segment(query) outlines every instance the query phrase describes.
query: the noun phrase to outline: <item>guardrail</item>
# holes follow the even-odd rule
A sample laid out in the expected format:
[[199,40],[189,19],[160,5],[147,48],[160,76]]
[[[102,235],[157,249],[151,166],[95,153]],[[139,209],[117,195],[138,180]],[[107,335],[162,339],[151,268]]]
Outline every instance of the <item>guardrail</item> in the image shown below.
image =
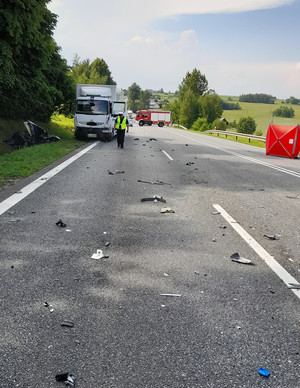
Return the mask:
[[251,139],[254,140],[258,140],[264,142],[266,142],[266,137],[240,133],[227,131],[217,130],[208,130],[203,133],[206,133],[217,134],[218,137],[220,133],[221,134],[225,136],[226,139],[228,135],[229,136],[232,136],[236,138],[236,141],[239,137],[242,138],[247,138],[250,144]]

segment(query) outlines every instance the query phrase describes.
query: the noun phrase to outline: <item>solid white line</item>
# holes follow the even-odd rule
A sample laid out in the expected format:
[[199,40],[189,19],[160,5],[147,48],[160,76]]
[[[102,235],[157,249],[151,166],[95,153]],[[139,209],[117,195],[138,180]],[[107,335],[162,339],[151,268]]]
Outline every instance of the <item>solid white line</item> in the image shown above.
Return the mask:
[[[245,241],[260,257],[277,275],[289,288],[290,283],[298,283],[298,281],[289,274],[262,246],[253,238],[218,204],[213,204],[214,207],[232,227]],[[291,289],[292,292],[300,299],[300,289]]]
[[162,150],[162,151],[172,162],[174,160],[166,151]]
[[[300,173],[290,170],[286,169],[282,167],[271,164],[251,157],[245,156],[236,152],[224,149],[220,147],[213,145],[208,144],[202,141],[197,140],[187,136],[177,133],[175,134],[178,136],[180,136],[185,138],[189,140],[209,147],[214,148],[223,152],[242,158],[251,162],[259,164],[276,170],[296,177],[300,178]],[[167,131],[173,134],[175,133],[166,129],[163,131]]]
[[0,216],[6,211],[30,194],[35,190],[61,171],[69,165],[79,158],[84,154],[96,146],[100,142],[94,142],[94,143],[59,165],[37,179],[26,186],[19,192],[14,194],[5,200],[0,203]]

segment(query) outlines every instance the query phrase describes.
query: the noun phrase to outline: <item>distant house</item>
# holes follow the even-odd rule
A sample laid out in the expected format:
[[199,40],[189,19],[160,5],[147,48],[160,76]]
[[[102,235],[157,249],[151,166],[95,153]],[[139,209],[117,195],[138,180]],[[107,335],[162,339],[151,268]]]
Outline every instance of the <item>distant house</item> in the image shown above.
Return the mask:
[[151,99],[150,101],[149,108],[150,109],[160,109],[160,105],[158,103]]
[[224,122],[225,122],[226,125],[230,124],[229,123],[226,119],[222,117],[222,118],[219,119]]

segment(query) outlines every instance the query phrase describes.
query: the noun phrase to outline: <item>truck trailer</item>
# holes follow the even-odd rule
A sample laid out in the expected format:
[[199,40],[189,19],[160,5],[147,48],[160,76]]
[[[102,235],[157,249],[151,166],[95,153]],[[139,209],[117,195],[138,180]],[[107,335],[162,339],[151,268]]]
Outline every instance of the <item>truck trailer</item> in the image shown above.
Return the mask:
[[75,136],[80,139],[92,138],[93,139],[112,140],[116,133],[114,126],[115,119],[120,111],[127,113],[127,106],[126,102],[122,100],[121,94],[116,85],[76,84],[76,105],[74,118],[75,130]]
[[163,111],[143,110],[139,110],[141,111],[137,111],[136,117],[136,121],[139,121],[139,126],[156,124],[160,127],[162,127],[165,125],[169,125],[171,122],[171,111]]

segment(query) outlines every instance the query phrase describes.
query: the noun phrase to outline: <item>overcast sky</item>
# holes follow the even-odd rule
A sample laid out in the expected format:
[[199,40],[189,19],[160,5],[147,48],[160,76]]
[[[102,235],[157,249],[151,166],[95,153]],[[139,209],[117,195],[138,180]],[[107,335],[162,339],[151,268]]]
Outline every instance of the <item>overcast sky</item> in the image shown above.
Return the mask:
[[119,0],[53,0],[47,7],[58,16],[58,23],[53,37],[61,49],[61,54],[71,66],[75,53],[81,60],[89,58],[91,61],[98,57],[104,59],[110,68],[113,78],[121,89],[128,88],[134,81],[143,89],[161,89],[174,92],[187,73],[197,67],[206,77],[210,88],[215,90],[219,95],[237,95],[249,93],[266,93],[281,98],[295,97],[300,98],[300,28],[299,24],[300,0],[129,0],[125,1]]

